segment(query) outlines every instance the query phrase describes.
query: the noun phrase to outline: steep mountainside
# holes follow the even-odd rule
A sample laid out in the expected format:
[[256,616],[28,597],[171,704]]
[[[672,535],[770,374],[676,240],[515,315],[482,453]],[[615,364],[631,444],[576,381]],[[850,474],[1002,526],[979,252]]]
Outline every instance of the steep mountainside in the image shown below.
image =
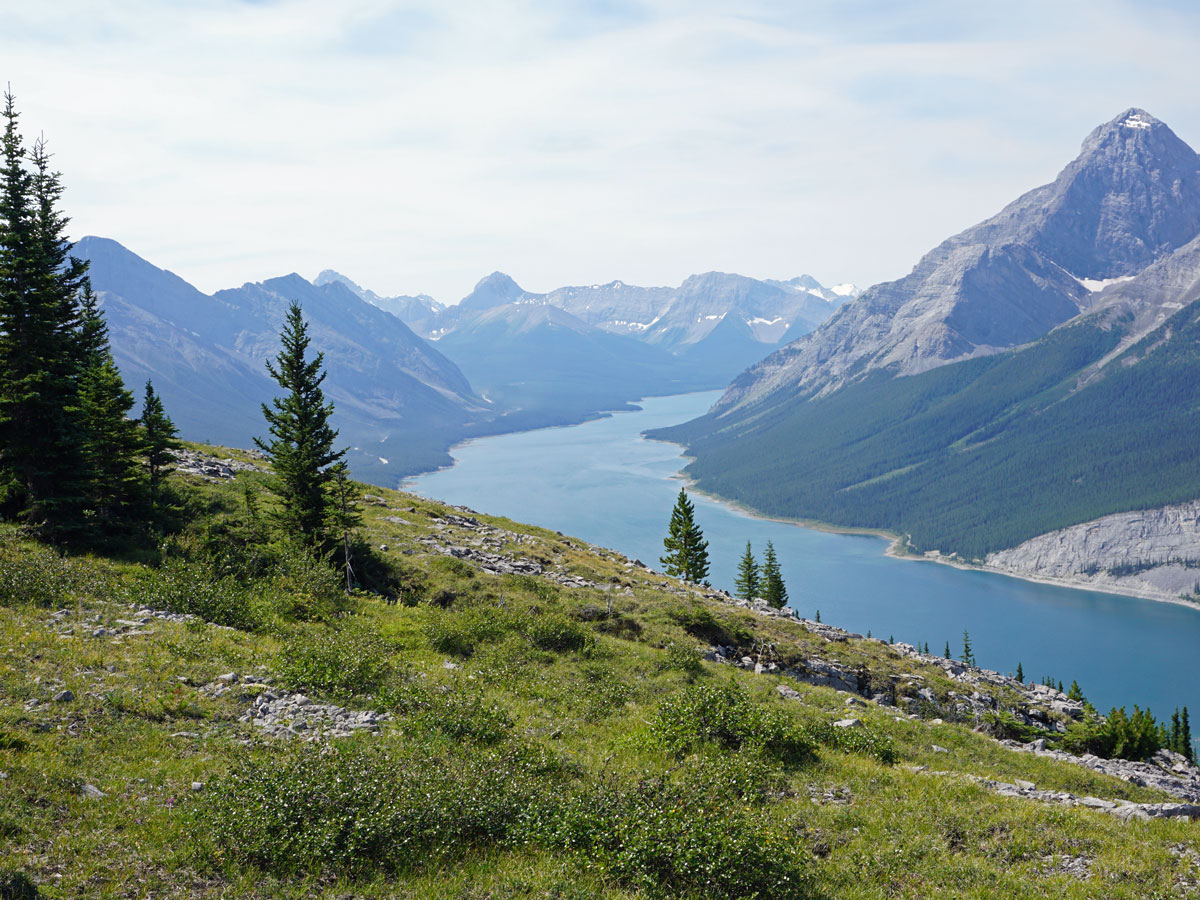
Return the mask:
[[101,298],[111,332],[114,355],[128,384],[137,385],[151,377],[184,435],[247,444],[264,430],[260,406],[279,391],[266,372],[265,361],[278,353],[278,334],[286,307],[292,299],[301,302],[314,344],[326,354],[327,394],[336,404],[335,422],[345,442],[356,447],[351,459],[357,473],[388,481],[390,454],[410,465],[436,465],[445,459],[444,449],[488,409],[454,364],[392,315],[360,299],[353,291],[335,279],[317,287],[295,274],[206,296],[173,274],[156,268],[115,242],[89,236],[75,245],[75,254],[90,261],[92,281]]
[[[914,548],[979,558],[1043,534],[1117,513],[1181,503],[1200,497],[1193,450],[1200,438],[1200,310],[1200,237],[1194,211],[1200,208],[1200,185],[1194,178],[1195,156],[1166,127],[1135,109],[1096,130],[1058,181],[1018,200],[993,220],[952,239],[924,258],[907,281],[869,289],[814,333],[743,374],[707,416],[655,435],[684,442],[695,460],[687,470],[703,487],[748,503],[763,512],[887,529],[907,536]],[[988,335],[989,344],[961,343],[963,361],[882,362],[900,343],[871,358],[859,353],[873,335],[902,333],[911,347],[930,349],[923,337],[953,332],[960,338]],[[965,259],[973,263],[948,283],[937,272]],[[930,317],[937,290],[954,301]],[[1060,315],[1069,320],[1039,336]],[[989,248],[986,240],[1023,241]],[[1069,262],[1086,281],[1066,275]],[[1005,339],[1024,345],[1005,351]]]
[[1130,109],[1094,131],[1084,142],[1080,154],[1052,183],[1030,191],[990,219],[951,238],[927,254],[906,278],[872,287],[840,310],[810,336],[783,348],[738,379],[718,404],[719,411],[759,402],[772,394],[823,394],[876,369],[911,375],[949,362],[987,354],[1029,342],[1088,308],[1091,290],[1078,279],[1099,280],[1131,275],[1191,240],[1200,230],[1200,158],[1165,125],[1141,110]]

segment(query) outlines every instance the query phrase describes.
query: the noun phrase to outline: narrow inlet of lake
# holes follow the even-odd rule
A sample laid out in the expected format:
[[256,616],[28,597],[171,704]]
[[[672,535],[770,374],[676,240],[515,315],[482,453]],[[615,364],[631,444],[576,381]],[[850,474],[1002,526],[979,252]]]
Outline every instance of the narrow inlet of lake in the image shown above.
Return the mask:
[[[712,585],[732,590],[738,561],[749,540],[759,561],[768,539],[776,548],[793,607],[802,615],[855,631],[929,647],[932,653],[961,654],[963,632],[968,630],[979,665],[1011,674],[1021,661],[1027,679],[1077,680],[1090,700],[1103,712],[1112,706],[1148,705],[1159,718],[1200,699],[1195,655],[1200,643],[1200,612],[1177,605],[1023,581],[1005,576],[885,556],[887,542],[879,537],[832,533],[759,518],[695,494],[696,519],[709,542]],[[706,412],[719,391],[646,399],[641,410],[575,425],[479,439],[453,449],[454,466],[407,480],[404,487],[428,497],[556,530],[616,550],[658,569],[669,517],[681,483],[678,473],[686,463],[678,446],[644,439],[642,431],[686,421]]]

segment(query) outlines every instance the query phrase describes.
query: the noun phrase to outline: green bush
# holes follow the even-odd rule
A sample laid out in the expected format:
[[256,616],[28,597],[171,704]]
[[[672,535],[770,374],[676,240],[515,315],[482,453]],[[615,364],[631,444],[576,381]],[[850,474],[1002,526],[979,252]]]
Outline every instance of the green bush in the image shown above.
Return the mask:
[[702,658],[699,649],[676,643],[670,643],[666,649],[666,658],[663,664],[666,669],[682,672],[689,680],[693,680],[703,672]]
[[195,615],[207,621],[248,631],[255,630],[265,623],[264,609],[254,602],[253,596],[231,576],[215,578],[205,564],[171,558],[157,569],[147,570],[124,588],[125,599],[151,608]]
[[441,610],[434,612],[426,629],[427,636],[434,649],[440,652],[466,657],[472,655],[480,644],[501,640],[516,625],[513,615],[506,610],[496,607],[475,606],[460,610]]
[[52,548],[20,541],[12,531],[6,530],[0,537],[0,606],[31,605],[42,607],[53,607],[61,605],[80,595],[95,595],[101,593],[106,580],[90,564],[64,556]]
[[331,621],[349,610],[353,605],[350,597],[346,593],[342,575],[329,559],[324,559],[301,547],[287,546],[280,549],[271,577],[255,586],[263,603],[286,619],[305,621]]
[[598,722],[626,704],[633,696],[633,690],[618,678],[615,672],[611,667],[596,663],[592,663],[585,666],[582,671],[584,681],[581,692],[581,710],[584,720],[591,722]]
[[505,582],[517,589],[529,594],[538,599],[547,602],[552,601],[557,598],[559,591],[558,586],[544,578],[526,575],[510,575],[505,577]]
[[507,737],[513,726],[512,719],[502,707],[487,701],[479,693],[430,687],[414,679],[395,680],[380,695],[381,708],[408,717],[411,725],[461,741],[482,745],[497,743]]
[[698,605],[687,608],[679,607],[671,610],[669,614],[672,619],[686,630],[690,635],[711,645],[741,646],[750,643],[753,639],[753,635],[744,625],[718,620],[708,608]]
[[391,668],[386,645],[378,635],[353,622],[339,627],[324,627],[299,631],[290,636],[281,654],[278,668],[283,679],[290,687],[301,690],[340,696],[366,694],[376,691]]
[[983,714],[981,728],[984,733],[1001,740],[1014,740],[1027,743],[1045,734],[1043,730],[1031,725],[1027,725],[1019,721],[1011,712],[1005,711],[994,712],[990,711]]
[[508,838],[536,797],[554,784],[552,759],[532,751],[481,751],[449,757],[418,753],[403,757],[376,744],[370,747],[308,748],[248,760],[214,782],[191,807],[198,859],[209,859],[215,850],[233,865],[249,864],[277,874],[340,872],[352,873],[401,872],[433,867],[494,845]]
[[543,613],[530,618],[524,625],[524,632],[532,644],[539,649],[557,652],[565,652],[585,649],[594,643],[594,636],[579,623],[557,613]]
[[827,722],[809,724],[806,728],[807,733],[821,745],[844,752],[853,753],[873,757],[885,764],[890,765],[896,761],[897,755],[891,736],[867,727],[845,728],[838,728]]
[[799,723],[783,712],[752,700],[744,689],[734,682],[721,685],[697,685],[686,688],[663,702],[651,723],[652,732],[668,751],[678,758],[709,744],[734,752],[745,747],[791,762],[799,762],[811,756],[816,746]]
[[790,898],[803,895],[807,853],[793,835],[773,826],[765,812],[744,805],[702,779],[687,778],[681,782],[653,777],[628,790],[599,784],[556,800],[528,822],[527,840],[544,847],[579,854],[580,865],[647,894],[715,898]]

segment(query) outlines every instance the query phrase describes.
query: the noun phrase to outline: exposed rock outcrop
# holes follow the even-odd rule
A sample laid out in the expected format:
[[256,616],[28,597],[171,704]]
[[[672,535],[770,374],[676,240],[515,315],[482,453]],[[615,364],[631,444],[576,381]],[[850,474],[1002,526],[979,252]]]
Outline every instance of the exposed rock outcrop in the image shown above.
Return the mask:
[[990,569],[1018,576],[1051,579],[1158,599],[1198,599],[1196,588],[1200,580],[1200,500],[1176,506],[1120,513],[1038,536],[1012,548],[988,554],[983,563]]

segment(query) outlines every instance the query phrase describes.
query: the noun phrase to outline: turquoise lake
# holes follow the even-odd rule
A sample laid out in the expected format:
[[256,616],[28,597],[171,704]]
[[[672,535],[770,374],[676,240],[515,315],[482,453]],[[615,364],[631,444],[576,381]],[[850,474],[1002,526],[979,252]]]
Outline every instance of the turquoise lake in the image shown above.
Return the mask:
[[[1200,640],[1200,611],[1172,604],[1028,582],[998,575],[885,556],[887,541],[879,537],[831,533],[755,517],[695,494],[696,519],[709,541],[712,585],[732,590],[737,562],[749,540],[759,560],[768,539],[777,550],[793,608],[810,619],[819,609],[822,621],[875,637],[928,645],[939,654],[948,640],[956,657],[967,629],[980,666],[1012,673],[1020,660],[1027,679],[1078,680],[1088,698],[1104,712],[1111,706],[1148,705],[1161,720],[1178,705],[1200,710],[1200,674],[1196,671]],[[686,421],[708,410],[718,391],[647,399],[641,409],[577,425],[492,437],[469,442],[452,450],[455,466],[407,480],[405,486],[421,495],[557,530],[622,552],[657,569],[671,509],[681,484],[678,474],[686,462],[679,446],[642,439],[643,430]]]

